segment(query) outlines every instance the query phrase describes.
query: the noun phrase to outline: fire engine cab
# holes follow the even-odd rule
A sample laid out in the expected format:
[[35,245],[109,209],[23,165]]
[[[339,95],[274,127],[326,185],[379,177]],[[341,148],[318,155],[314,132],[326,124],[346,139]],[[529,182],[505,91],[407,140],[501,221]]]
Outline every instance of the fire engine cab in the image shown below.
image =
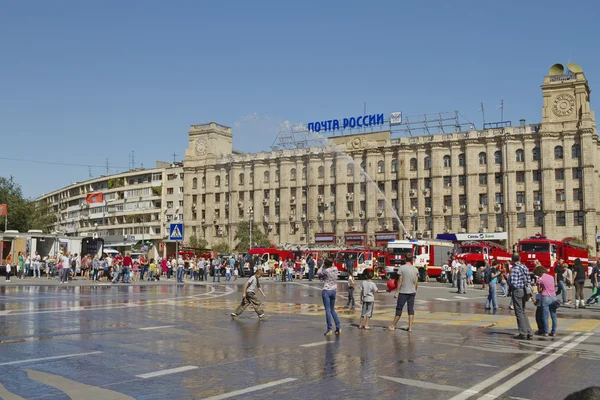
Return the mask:
[[373,278],[374,274],[374,263],[377,262],[377,257],[380,252],[378,249],[364,248],[355,248],[351,249],[346,249],[338,252],[334,260],[334,264],[338,270],[338,278],[347,278],[349,274],[347,269],[348,261],[349,259],[353,266],[353,276],[358,278],[369,279]]
[[388,242],[385,256],[385,271],[388,278],[390,275],[398,272],[398,268],[406,262],[405,259],[407,254],[413,254],[414,241],[408,240],[393,240]]
[[561,259],[572,267],[576,258],[580,259],[583,265],[587,267],[589,259],[588,251],[586,246],[576,242],[574,237],[566,237],[561,241],[548,239],[544,236],[538,234],[527,239],[520,240],[518,244],[521,262],[528,267],[531,272],[535,268],[535,259],[540,262],[542,266],[549,270],[550,274],[554,276],[554,267],[557,260]]
[[511,253],[504,247],[494,242],[482,241],[468,241],[466,242],[462,242],[459,247],[457,257],[465,260],[465,263],[470,264],[478,268],[485,265],[486,262],[490,262],[494,259],[500,262],[506,262],[511,260]]
[[454,248],[454,244],[450,241],[431,239],[414,241],[414,256],[413,265],[418,268],[427,266],[427,273],[429,277],[438,277],[442,275],[443,266],[447,264],[450,258]]

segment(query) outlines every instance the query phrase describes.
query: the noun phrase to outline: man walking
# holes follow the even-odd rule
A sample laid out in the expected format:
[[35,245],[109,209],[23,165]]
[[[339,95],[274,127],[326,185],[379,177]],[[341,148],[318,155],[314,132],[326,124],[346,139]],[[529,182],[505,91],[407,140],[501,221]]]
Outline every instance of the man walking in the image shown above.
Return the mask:
[[68,255],[68,251],[67,253],[66,251],[61,254],[60,258],[60,262],[62,266],[62,268],[60,271],[60,276],[59,276],[61,284],[67,282],[68,282],[70,270],[70,261]]
[[313,281],[314,277],[315,266],[315,262],[312,256],[313,255],[309,255],[307,261],[308,266],[309,270],[309,281]]
[[230,316],[235,319],[250,305],[252,305],[260,320],[266,319],[267,317],[262,309],[261,303],[257,296],[256,291],[258,290],[266,299],[266,295],[260,286],[259,279],[262,275],[262,270],[260,267],[253,276],[248,280],[244,286],[242,302]]
[[130,253],[126,253],[126,255],[123,259],[123,266],[122,279],[124,283],[130,283],[130,278],[129,280],[131,270],[133,263],[133,261],[130,255]]
[[500,276],[500,272],[498,270],[497,261],[493,259],[491,269],[487,270],[484,278],[487,282],[488,286],[488,295],[485,306],[486,310],[492,309],[494,311],[498,310],[497,299],[497,284],[498,276]]
[[520,262],[520,257],[518,253],[513,253],[512,257],[513,265],[512,271],[511,271],[509,284],[512,289],[512,298],[519,334],[515,336],[515,339],[520,340],[526,339],[529,340],[533,340],[533,332],[529,322],[529,320],[525,312],[525,307],[531,293],[527,293],[531,285],[529,269]]
[[414,319],[414,305],[416,294],[418,287],[418,277],[419,273],[417,268],[412,265],[413,255],[408,253],[405,257],[406,264],[402,265],[398,270],[398,275],[396,292],[394,296],[397,300],[396,314],[392,323],[387,329],[391,331],[396,330],[396,326],[401,317],[403,309],[405,304],[408,304],[408,326],[407,331],[411,333]]
[[33,275],[34,277],[41,278],[40,268],[41,262],[41,256],[40,256],[38,251],[36,251],[33,257]]
[[458,268],[457,275],[458,290],[457,293],[459,293],[466,294],[467,282],[468,267],[465,262],[465,261],[461,259],[457,267]]

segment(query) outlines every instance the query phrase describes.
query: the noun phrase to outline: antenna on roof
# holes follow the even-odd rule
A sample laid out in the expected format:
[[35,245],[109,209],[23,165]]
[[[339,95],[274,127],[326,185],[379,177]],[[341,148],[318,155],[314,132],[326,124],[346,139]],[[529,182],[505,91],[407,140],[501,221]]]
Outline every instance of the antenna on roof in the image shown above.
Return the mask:
[[176,157],[177,155],[175,151],[174,150],[173,157],[173,164],[177,163],[176,162]]
[[132,150],[132,169],[135,169],[135,157],[134,150]]
[[109,162],[107,157],[106,160],[106,174],[109,175]]
[[482,114],[483,126],[485,126],[485,117],[484,104],[482,101],[480,104],[480,110]]
[[91,166],[88,166],[89,175],[89,179],[90,178],[94,177],[92,175],[92,171]]

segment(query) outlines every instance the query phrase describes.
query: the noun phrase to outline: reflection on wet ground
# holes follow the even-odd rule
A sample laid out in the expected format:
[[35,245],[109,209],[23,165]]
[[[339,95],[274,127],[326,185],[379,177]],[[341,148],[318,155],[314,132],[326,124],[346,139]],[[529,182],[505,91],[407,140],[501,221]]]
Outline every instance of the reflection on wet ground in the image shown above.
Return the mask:
[[[336,307],[342,320],[342,336],[324,337],[325,324],[319,285],[303,283],[294,284],[263,282],[268,298],[264,305],[271,318],[260,322],[250,307],[236,322],[227,316],[240,300],[241,284],[122,286],[26,286],[0,287],[0,347],[0,365],[4,367],[0,380],[0,397],[34,399],[222,399],[226,398],[279,399],[327,398],[332,399],[422,399],[477,398],[490,392],[497,398],[538,399],[540,387],[545,387],[545,398],[557,400],[595,380],[594,369],[600,359],[597,318],[594,309],[577,314],[568,309],[561,313],[558,338],[537,338],[533,341],[515,341],[515,318],[507,309],[495,314],[486,313],[482,305],[482,292],[478,291],[458,299],[442,287],[423,288],[419,293],[414,333],[384,331],[393,317],[395,304],[391,295],[378,295],[371,331],[357,330],[360,310],[344,310],[346,289],[341,285]],[[545,363],[529,377],[523,374]],[[479,387],[491,377],[492,383]],[[406,326],[404,318],[398,327]]]

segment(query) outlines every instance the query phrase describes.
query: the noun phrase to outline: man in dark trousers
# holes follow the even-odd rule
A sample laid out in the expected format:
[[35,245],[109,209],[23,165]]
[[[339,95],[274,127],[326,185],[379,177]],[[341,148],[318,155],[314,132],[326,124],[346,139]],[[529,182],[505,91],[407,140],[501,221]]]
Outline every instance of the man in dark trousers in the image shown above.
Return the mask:
[[311,255],[309,255],[307,261],[307,262],[309,269],[309,281],[313,281],[314,277],[315,266],[315,262]]

